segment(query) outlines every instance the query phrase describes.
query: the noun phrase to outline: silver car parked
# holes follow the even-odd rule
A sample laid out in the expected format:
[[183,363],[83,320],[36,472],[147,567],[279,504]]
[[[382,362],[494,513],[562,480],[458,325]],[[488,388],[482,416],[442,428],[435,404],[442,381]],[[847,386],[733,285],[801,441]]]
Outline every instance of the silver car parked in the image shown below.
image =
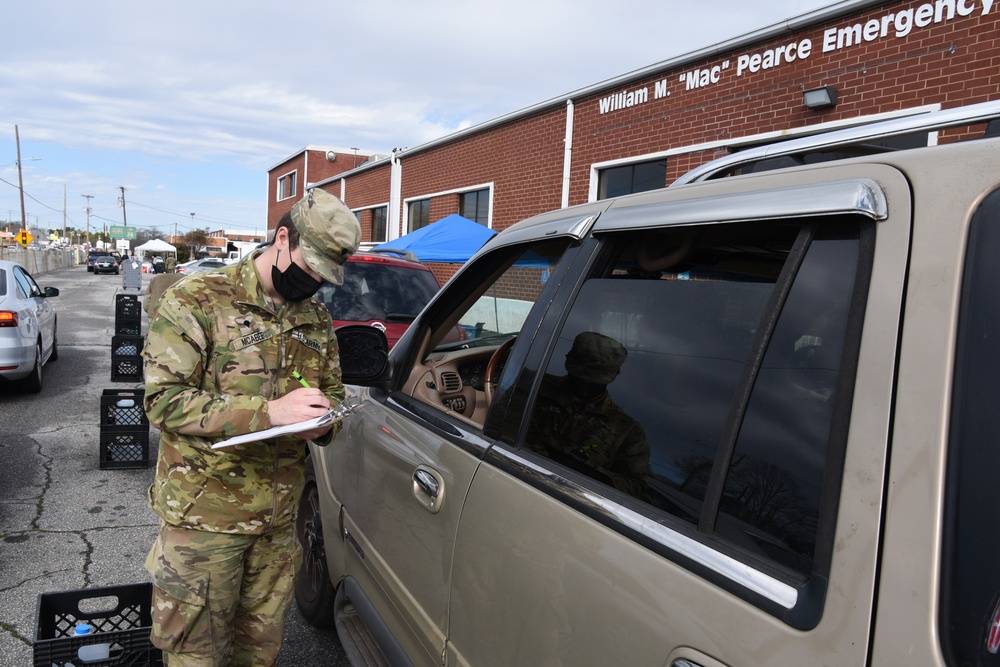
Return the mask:
[[45,363],[56,359],[58,355],[57,338],[57,313],[49,298],[59,295],[59,290],[52,287],[41,288],[26,270],[16,262],[0,260],[0,380],[19,383],[25,392],[36,393],[42,389],[42,368]]

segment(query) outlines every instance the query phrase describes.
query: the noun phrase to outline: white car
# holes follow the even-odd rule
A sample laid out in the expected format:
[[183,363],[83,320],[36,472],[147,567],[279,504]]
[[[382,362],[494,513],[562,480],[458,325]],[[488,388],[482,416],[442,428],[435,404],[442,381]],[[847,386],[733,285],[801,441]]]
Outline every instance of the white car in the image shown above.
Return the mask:
[[57,312],[48,299],[59,295],[59,289],[51,287],[41,288],[24,268],[15,262],[0,259],[0,380],[16,382],[28,393],[38,393],[42,387],[42,368],[45,363],[56,359],[58,355],[57,340]]
[[177,266],[175,270],[178,273],[188,274],[220,268],[224,268],[228,264],[225,260],[218,258],[203,258],[205,259],[194,260]]

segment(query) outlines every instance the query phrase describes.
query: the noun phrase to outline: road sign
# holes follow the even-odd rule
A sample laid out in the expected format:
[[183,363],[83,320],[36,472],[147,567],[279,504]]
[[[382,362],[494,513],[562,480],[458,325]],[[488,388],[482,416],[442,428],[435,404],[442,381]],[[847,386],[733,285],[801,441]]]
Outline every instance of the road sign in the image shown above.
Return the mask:
[[25,247],[33,241],[33,237],[26,229],[22,229],[15,237],[16,242]]
[[113,225],[109,227],[109,234],[112,239],[122,239],[135,240],[137,237],[137,228],[132,226],[119,226]]

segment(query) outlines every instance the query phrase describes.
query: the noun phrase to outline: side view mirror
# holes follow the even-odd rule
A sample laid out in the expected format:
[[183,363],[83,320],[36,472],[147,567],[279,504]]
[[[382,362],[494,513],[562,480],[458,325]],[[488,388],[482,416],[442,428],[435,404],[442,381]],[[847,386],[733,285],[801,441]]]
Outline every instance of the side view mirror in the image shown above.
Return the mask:
[[43,297],[54,297],[59,295],[59,289],[52,287],[45,287],[43,290]]
[[378,377],[385,369],[387,363],[388,343],[384,333],[378,329],[364,325],[347,325],[334,330],[338,340],[343,383],[348,384],[363,384]]

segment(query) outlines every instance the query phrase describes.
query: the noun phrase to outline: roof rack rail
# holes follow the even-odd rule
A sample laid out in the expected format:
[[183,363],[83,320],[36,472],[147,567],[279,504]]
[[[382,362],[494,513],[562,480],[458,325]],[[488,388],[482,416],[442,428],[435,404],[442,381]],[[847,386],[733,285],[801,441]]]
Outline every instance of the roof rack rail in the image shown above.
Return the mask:
[[911,116],[875,122],[755,147],[716,159],[694,168],[678,178],[668,187],[713,179],[729,174],[737,168],[766,160],[787,156],[800,155],[816,150],[855,145],[863,142],[919,132],[986,122],[1000,118],[1000,100],[996,100],[949,109],[922,113]]

